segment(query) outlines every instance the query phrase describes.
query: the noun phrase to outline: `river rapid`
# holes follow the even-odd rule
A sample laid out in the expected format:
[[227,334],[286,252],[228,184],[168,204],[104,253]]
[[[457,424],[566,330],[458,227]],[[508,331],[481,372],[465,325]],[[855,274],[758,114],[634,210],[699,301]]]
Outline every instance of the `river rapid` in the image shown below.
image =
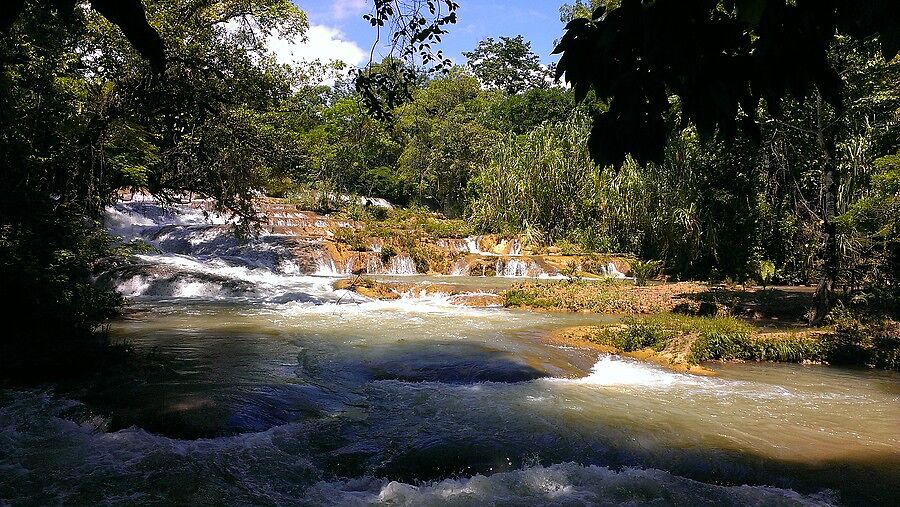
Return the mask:
[[[313,275],[297,268],[282,237],[266,235],[244,244],[230,239],[213,219],[187,206],[170,213],[148,203],[121,205],[109,211],[109,228],[127,238],[141,237],[161,250],[107,277],[131,299],[127,315],[112,325],[112,337],[129,342],[142,358],[131,368],[75,386],[0,390],[0,504],[501,505],[890,505],[900,497],[900,377],[896,373],[805,365],[709,365],[719,376],[697,377],[547,341],[548,334],[563,327],[610,322],[611,317],[537,313],[455,305],[446,295],[413,290],[397,301],[374,301],[331,287],[335,277]],[[508,280],[461,277],[413,277],[411,283],[502,287]]]

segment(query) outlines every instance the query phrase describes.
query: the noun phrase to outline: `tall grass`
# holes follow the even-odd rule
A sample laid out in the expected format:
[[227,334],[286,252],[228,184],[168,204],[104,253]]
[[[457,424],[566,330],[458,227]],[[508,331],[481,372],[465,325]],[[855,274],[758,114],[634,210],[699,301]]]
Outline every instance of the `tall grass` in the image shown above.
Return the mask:
[[519,233],[525,230],[538,229],[547,243],[565,241],[578,245],[582,251],[628,252],[664,260],[666,265],[682,271],[696,264],[701,257],[719,258],[717,230],[725,226],[720,216],[704,215],[703,201],[705,180],[696,162],[702,156],[698,141],[690,131],[671,141],[666,163],[641,167],[629,160],[620,168],[599,168],[592,161],[586,143],[590,130],[590,119],[582,113],[575,113],[567,122],[543,124],[525,136],[510,136],[495,147],[489,162],[473,181],[475,197],[470,206],[471,220],[482,230],[505,233]]
[[564,238],[566,234],[587,224],[598,211],[596,199],[600,172],[591,160],[584,141],[589,128],[589,119],[583,115],[576,115],[567,123],[545,123],[522,138],[511,135],[494,149],[490,160],[474,181],[479,195],[471,207],[471,216],[482,229],[498,232],[520,232],[535,226],[547,235],[546,240],[555,241]]

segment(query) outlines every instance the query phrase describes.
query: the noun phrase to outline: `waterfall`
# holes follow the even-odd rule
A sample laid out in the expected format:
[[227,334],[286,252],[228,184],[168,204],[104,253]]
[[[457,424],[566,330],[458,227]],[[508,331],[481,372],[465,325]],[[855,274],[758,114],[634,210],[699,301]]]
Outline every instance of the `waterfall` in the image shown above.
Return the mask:
[[521,242],[518,238],[515,238],[510,241],[509,254],[511,256],[521,256],[522,251],[522,247]]
[[447,250],[453,254],[470,253],[470,245],[468,239],[444,238],[436,240],[436,245],[440,248]]
[[538,277],[543,271],[532,261],[527,261],[520,259],[498,259],[496,266],[496,276],[501,277]]
[[338,276],[337,268],[335,263],[333,259],[320,258],[317,263],[317,268],[314,275],[319,276]]
[[457,260],[453,265],[451,269],[450,276],[467,276],[470,274],[471,268],[467,259],[464,257]]
[[618,271],[617,267],[613,262],[609,262],[606,267],[604,275],[611,278],[620,279],[627,279],[628,277],[624,274]]
[[382,274],[385,268],[379,256],[375,255],[376,256],[370,255],[367,259],[367,266],[366,270],[367,274]]
[[413,275],[417,274],[416,266],[412,258],[407,255],[398,255],[391,258],[389,274],[398,275]]
[[465,239],[467,248],[469,253],[474,254],[483,254],[479,246],[479,236],[470,236]]
[[317,261],[317,266],[314,276],[338,277],[352,274],[355,262],[355,258],[348,259],[345,265],[342,269],[337,262],[325,253],[323,253]]

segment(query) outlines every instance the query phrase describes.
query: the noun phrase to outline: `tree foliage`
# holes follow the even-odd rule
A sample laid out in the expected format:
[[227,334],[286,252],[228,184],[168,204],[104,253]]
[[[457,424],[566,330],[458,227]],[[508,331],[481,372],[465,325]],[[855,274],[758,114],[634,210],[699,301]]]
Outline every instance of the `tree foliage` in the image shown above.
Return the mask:
[[702,136],[734,139],[739,123],[750,133],[757,129],[756,116],[761,100],[771,112],[777,113],[786,95],[801,99],[817,90],[829,104],[841,108],[841,79],[826,57],[838,30],[862,39],[879,34],[884,58],[891,59],[900,47],[900,3],[875,0],[834,0],[789,2],[785,0],[699,1],[658,0],[654,1],[624,0],[620,8],[608,10],[600,6],[589,19],[577,18],[570,22],[555,52],[562,54],[556,73],[572,85],[579,100],[593,89],[599,98],[609,103],[609,110],[595,119],[590,138],[591,152],[600,165],[620,165],[628,153],[640,162],[662,160],[666,138],[665,115],[669,108],[669,93],[679,96],[683,119],[695,125]]
[[121,299],[110,288],[96,286],[92,279],[95,270],[110,266],[120,250],[102,231],[99,216],[121,187],[147,188],[159,195],[175,198],[188,191],[216,198],[222,207],[243,217],[246,225],[255,216],[250,203],[270,164],[277,163],[280,139],[260,118],[260,112],[273,109],[290,95],[296,73],[275,63],[260,40],[267,31],[302,34],[307,25],[305,16],[286,0],[195,2],[184,0],[147,1],[146,16],[166,47],[166,70],[145,60],[146,52],[104,10],[62,3],[50,9],[42,1],[25,2],[10,22],[0,44],[0,230],[0,277],[4,282],[3,317],[19,323],[18,331],[3,339],[10,349],[44,346],[45,340],[85,338],[115,311]]
[[487,87],[501,90],[510,95],[517,94],[533,88],[544,88],[548,87],[552,79],[548,70],[540,64],[539,57],[532,52],[530,42],[526,41],[522,35],[514,37],[499,37],[499,41],[491,37],[481,41],[473,51],[462,53],[467,59],[467,66],[472,72]]
[[405,62],[401,65],[395,64],[378,69],[373,67],[374,62],[371,57],[368,66],[356,75],[356,88],[362,101],[376,119],[390,119],[390,110],[409,99],[409,83],[416,81],[416,68],[420,65],[430,73],[447,72],[453,63],[436,46],[448,32],[447,27],[457,22],[457,11],[459,6],[454,0],[374,0],[373,12],[363,17],[377,32],[371,55],[382,41],[382,30],[389,30],[388,59],[393,62]]

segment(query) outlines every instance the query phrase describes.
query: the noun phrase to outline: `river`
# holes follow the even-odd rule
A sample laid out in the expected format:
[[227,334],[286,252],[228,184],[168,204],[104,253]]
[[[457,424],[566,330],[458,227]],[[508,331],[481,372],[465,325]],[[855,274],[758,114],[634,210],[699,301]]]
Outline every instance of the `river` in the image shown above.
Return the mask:
[[[238,252],[233,244],[206,249],[218,236],[212,235],[185,253],[146,254],[141,261],[154,275],[120,274],[120,288],[132,296],[127,315],[113,324],[110,332],[149,359],[114,375],[76,385],[0,391],[0,504],[59,504],[464,505],[594,505],[598,504],[769,505],[890,504],[900,498],[900,381],[897,373],[810,365],[712,364],[716,377],[690,376],[634,361],[548,342],[547,333],[569,326],[611,321],[611,317],[540,313],[453,305],[446,295],[412,292],[398,301],[373,301],[330,287],[334,279],[295,273],[277,255],[261,262],[258,243],[252,257]],[[197,238],[197,224],[138,218],[141,236],[165,226]],[[461,277],[416,278],[410,280],[478,287],[485,279]]]

